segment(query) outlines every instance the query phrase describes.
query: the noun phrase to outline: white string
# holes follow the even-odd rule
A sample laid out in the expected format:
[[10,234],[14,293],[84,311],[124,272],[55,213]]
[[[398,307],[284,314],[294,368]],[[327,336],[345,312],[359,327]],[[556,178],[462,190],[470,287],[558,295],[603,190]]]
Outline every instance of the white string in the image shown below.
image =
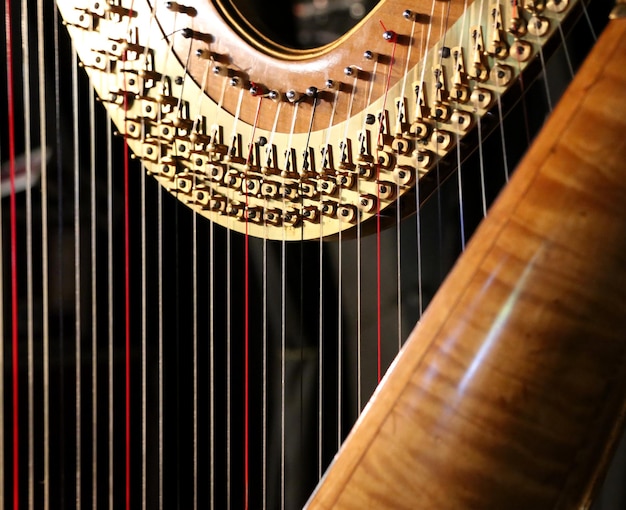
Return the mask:
[[[214,289],[215,285],[214,276],[214,255],[215,251],[214,242],[214,223],[210,221],[209,228],[209,331],[209,402],[210,406],[209,441],[210,452],[209,463],[210,509],[215,508],[215,402],[215,356],[214,351],[215,339],[214,320],[215,316],[214,305],[215,294]],[[210,188],[211,196],[214,188]]]
[[92,406],[91,413],[92,422],[91,426],[92,468],[92,509],[97,510],[98,485],[97,481],[98,469],[98,450],[97,431],[98,411],[97,402],[98,389],[97,378],[98,374],[97,367],[98,355],[97,304],[97,263],[96,226],[97,211],[96,206],[96,167],[95,102],[95,92],[91,90],[89,95],[90,149],[90,238],[91,270],[91,320],[92,324],[91,331],[91,377]]
[[[396,182],[397,193],[396,204],[396,256],[397,270],[396,275],[397,297],[397,329],[398,351],[401,349],[403,337],[402,330],[402,291],[401,244],[401,210],[400,179],[397,175]],[[403,116],[405,109],[406,86],[408,79],[410,62],[416,24],[414,17],[411,24],[411,30],[409,39],[410,43],[408,47],[405,65],[404,76],[400,98],[401,103],[398,108],[396,123],[396,132],[402,132],[401,121],[408,121]],[[360,370],[359,373],[359,414],[361,407],[361,391]],[[418,172],[416,170],[416,178],[419,178]]]
[[508,166],[508,161],[506,145],[506,139],[504,129],[504,118],[502,106],[501,95],[500,91],[496,91],[496,95],[498,108],[498,113],[500,121],[499,126],[500,135],[503,158],[503,163],[505,180],[508,184],[510,174]]
[[[5,431],[4,422],[4,411],[0,417],[0,459],[3,459],[0,462],[0,487],[5,488],[5,480],[4,461],[5,457],[4,438]],[[0,381],[5,381],[4,356],[4,340],[5,336],[4,319],[4,313],[0,313],[0,338],[2,338],[2,342],[0,345]],[[5,268],[3,257],[4,248],[2,240],[4,236],[0,234],[0,267]],[[4,286],[0,284],[0,310],[4,310]],[[5,505],[4,490],[0,490],[0,509],[4,509]],[[0,392],[0,409],[4,410],[4,383],[3,388]],[[3,217],[3,208],[0,202],[0,233],[2,233]],[[2,182],[0,178],[0,197],[2,190]],[[2,155],[0,146],[0,157]],[[0,162],[3,160],[0,158]]]
[[157,241],[158,287],[158,504],[159,510],[163,510],[164,506],[164,379],[163,375],[164,355],[163,349],[164,337],[164,327],[163,320],[164,316],[163,287],[164,269],[163,262],[163,205],[162,186],[157,186],[157,222],[158,220]]
[[[340,448],[342,441],[342,412],[343,398],[342,400],[343,374],[342,368],[343,360],[343,313],[342,309],[343,305],[343,263],[342,259],[343,243],[343,237],[342,216],[338,215],[339,228],[338,232],[337,249],[338,264],[337,271],[337,368],[337,449]],[[357,91],[358,71],[354,77],[348,110],[346,116],[346,125],[343,140],[344,147],[341,149],[346,152],[347,160],[352,156],[347,154],[350,149],[348,142],[349,122],[352,117],[352,108],[354,104]],[[342,204],[342,187],[339,187],[338,203]],[[342,153],[341,157],[343,161],[344,156]]]
[[231,328],[232,313],[231,302],[231,294],[232,290],[231,285],[232,270],[231,266],[232,252],[231,248],[232,236],[232,230],[228,227],[226,235],[226,386],[226,484],[226,509],[230,510],[231,506],[232,461],[231,456],[231,409],[232,405],[231,398],[231,376],[232,372],[231,361],[231,349],[232,345]]
[[[142,163],[141,167],[142,177],[140,182],[141,220],[141,258],[142,262],[141,275],[141,365],[141,478],[141,504],[142,510],[147,510],[147,451],[148,447],[147,436],[147,372],[148,368],[147,361],[147,241],[146,208],[146,168]],[[143,60],[147,65],[153,23],[156,15],[156,4],[150,7],[150,19],[148,25],[148,34],[143,55]],[[142,140],[146,139],[145,127],[142,127]]]
[[[265,234],[263,244],[263,317],[264,324],[263,329],[263,401],[262,405],[263,421],[263,443],[262,452],[263,466],[262,470],[263,488],[263,507],[266,508],[267,502],[267,430],[268,417],[267,386],[268,339],[267,334],[268,327],[267,286],[267,237],[268,227],[266,222],[264,228]],[[277,131],[277,126],[283,102],[278,102],[276,108],[274,119],[268,142],[266,146],[265,165],[268,166],[272,163],[273,145],[274,137]],[[267,197],[264,200],[264,209],[267,209]]]
[[33,227],[32,210],[32,164],[31,115],[30,106],[31,102],[30,81],[30,40],[28,26],[28,8],[26,0],[22,0],[21,7],[22,65],[25,151],[26,177],[26,243],[27,311],[27,350],[28,436],[28,509],[34,509],[34,477],[34,358],[33,309],[33,274],[32,231]]
[[[323,468],[323,420],[324,416],[323,409],[323,371],[324,365],[323,360],[324,350],[323,346],[324,342],[323,326],[324,322],[323,305],[324,284],[323,271],[323,219],[320,219],[320,231],[318,257],[319,291],[318,314],[318,404],[318,436],[317,440],[318,444],[318,479],[321,479]],[[325,145],[325,150],[328,146],[329,145]]]
[[[461,248],[463,252],[467,241],[465,231],[465,221],[464,202],[461,167],[462,169],[461,150],[460,137],[457,130],[456,137],[456,147],[457,169],[457,188],[459,204],[459,221]],[[463,16],[462,26],[457,45],[459,47],[459,51],[462,52],[462,42],[466,32],[466,27],[465,23],[468,16]],[[465,0],[463,12],[467,12],[467,0]],[[463,54],[459,53],[458,57],[459,60],[464,58]],[[456,60],[453,64],[457,65]]]
[[[285,470],[286,455],[285,442],[285,408],[286,404],[285,400],[286,370],[286,272],[286,248],[285,229],[282,227],[281,254],[281,346],[280,350],[281,366],[281,402],[280,425],[281,438],[280,453],[280,509],[285,510],[285,491],[286,487],[285,480],[286,475]],[[285,211],[286,203],[284,189],[282,199],[283,205],[282,210]]]
[[585,17],[587,21],[588,26],[594,42],[597,41],[597,35],[590,18],[587,7],[586,3],[584,0],[579,2],[580,5],[583,11]]
[[[108,294],[107,298],[108,312],[108,375],[108,458],[108,504],[109,510],[114,510],[113,496],[114,492],[114,409],[113,401],[114,391],[114,346],[113,277],[113,161],[112,134],[111,129],[107,129],[107,155],[106,159],[107,167],[107,252]],[[107,111],[107,125],[112,127],[111,116]]]
[[193,509],[197,510],[198,506],[198,282],[197,237],[197,214],[194,212],[192,216],[192,271],[193,313],[193,352],[192,356],[193,360],[193,457]]
[[[361,233],[361,215],[357,214],[357,241],[356,245],[357,251],[356,255],[357,257],[357,369],[357,416],[359,416],[363,407],[362,360],[362,295],[361,262],[362,258]],[[365,108],[372,104],[372,96],[377,75],[377,70],[379,59],[375,58],[373,67],[366,101]],[[367,118],[366,109],[364,109],[361,128],[362,136],[367,136],[366,132]],[[360,189],[361,179],[357,177],[357,183],[358,193],[360,197]],[[400,96],[404,98],[404,91]],[[366,139],[362,143],[369,143]]]
[[[44,448],[43,457],[43,505],[44,510],[49,510],[49,493],[50,487],[49,464],[49,450],[50,446],[49,427],[49,333],[48,266],[48,207],[47,168],[47,140],[46,125],[47,121],[46,108],[46,79],[44,51],[43,0],[37,0],[38,66],[38,75],[40,122],[41,169],[40,178],[41,197],[42,285],[42,309],[43,399],[43,444]],[[0,508],[4,508],[3,503],[0,496]],[[2,450],[0,446],[0,457],[2,457]],[[4,483],[0,476],[0,484]],[[1,305],[1,292],[0,294],[0,307]]]
[[[141,258],[142,262],[141,275],[141,362],[142,366],[141,371],[141,500],[142,510],[147,510],[147,371],[148,369],[147,362],[147,259],[146,210],[146,173],[144,165],[142,163],[141,168],[142,177],[140,181],[141,225]],[[145,133],[142,128],[142,138],[145,139]]]
[[[0,418],[0,459],[3,459],[0,462],[0,487],[5,488],[5,480],[4,461],[5,457],[4,438],[5,431],[4,422],[4,412]],[[0,381],[5,381],[4,354],[4,340],[5,336],[4,319],[4,313],[0,313],[0,338],[2,338],[2,342],[0,345]],[[5,268],[3,257],[4,247],[2,241],[3,235],[0,235],[0,267]],[[3,285],[0,285],[0,310],[4,310],[4,294]],[[0,509],[5,509],[5,503],[4,490],[0,490]],[[3,388],[0,392],[0,409],[5,409],[4,394],[4,384]],[[3,217],[3,208],[0,202],[0,233],[2,233]],[[2,190],[2,183],[0,178],[0,197]],[[1,157],[1,148],[0,155]]]
[[[268,331],[267,282],[267,222],[264,226],[265,235],[263,239],[262,250],[262,319],[263,323],[262,328],[262,503],[262,509],[266,510],[267,506],[267,377]],[[266,205],[268,200],[265,200]],[[266,210],[267,206],[263,208]]]
[[76,464],[75,483],[76,494],[75,498],[76,508],[80,508],[82,497],[82,429],[81,425],[82,417],[82,389],[81,380],[82,376],[81,369],[82,360],[81,353],[81,257],[80,240],[81,227],[80,214],[80,192],[79,127],[78,115],[79,111],[78,98],[78,61],[76,49],[72,44],[72,103],[73,107],[74,175],[74,268],[75,330],[75,394],[76,398],[75,407],[75,431],[76,435],[75,442],[75,460]]
[[[280,496],[281,510],[285,510],[286,484],[286,429],[285,425],[286,419],[286,312],[286,245],[285,228],[280,229],[282,233],[281,248],[281,461],[280,486],[281,484]],[[292,141],[299,107],[299,103],[294,103],[293,108],[292,119],[289,134],[284,167],[287,171],[288,162],[294,163],[291,159],[291,153]],[[286,194],[287,179],[285,174],[282,179],[283,184],[282,203],[283,218],[287,207]]]

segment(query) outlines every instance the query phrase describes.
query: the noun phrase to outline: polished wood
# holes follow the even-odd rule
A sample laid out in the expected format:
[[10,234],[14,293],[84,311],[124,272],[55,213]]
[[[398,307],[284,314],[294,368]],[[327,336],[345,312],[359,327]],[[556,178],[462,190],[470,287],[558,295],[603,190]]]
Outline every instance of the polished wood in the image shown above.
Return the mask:
[[[405,77],[407,69],[412,69],[423,57],[423,52],[435,46],[445,35],[444,30],[452,26],[470,2],[455,1],[438,4],[431,17],[432,3],[428,0],[398,0],[381,2],[356,26],[334,42],[319,48],[300,50],[277,44],[259,32],[230,0],[197,1],[198,14],[191,20],[168,9],[157,10],[156,16],[161,26],[171,28],[171,34],[191,25],[200,32],[211,35],[211,45],[202,40],[174,39],[173,49],[183,63],[188,61],[187,70],[197,83],[202,83],[206,61],[192,57],[196,49],[211,50],[219,61],[233,69],[239,69],[244,80],[252,80],[264,89],[284,92],[291,89],[302,95],[311,85],[324,91],[326,81],[330,79],[343,85],[345,92],[335,106],[333,93],[325,94],[316,111],[317,129],[328,127],[328,119],[334,115],[336,123],[344,120],[348,114],[355,116],[369,105],[366,100],[373,65],[362,57],[367,50],[384,58],[380,60],[386,64],[391,60],[391,44],[382,37],[386,29],[402,35],[395,53],[396,64],[389,83],[393,86]],[[351,66],[362,69],[358,100],[351,101],[351,86],[353,79],[345,76],[344,69]],[[244,122],[251,124],[255,121],[256,99],[244,95],[240,116]],[[270,102],[258,120],[259,127],[271,131],[278,103]],[[409,36],[412,24],[401,15],[406,9],[422,15],[411,40]],[[237,94],[225,94],[222,103],[223,108],[233,114],[237,111],[238,101]],[[291,132],[292,115],[285,110],[278,120],[278,132]],[[217,103],[222,93],[220,80],[208,80],[207,92]],[[296,133],[308,132],[310,115],[298,115],[294,129]],[[385,79],[379,78],[374,84],[371,99],[379,98],[384,94]],[[408,48],[421,43],[420,52]],[[192,58],[188,58],[190,43]],[[382,65],[380,71],[384,72],[386,65]],[[430,29],[430,36],[425,40]]]
[[418,508],[518,508],[522,509],[587,507],[624,422],[626,387],[626,105],[626,20],[612,21],[561,102],[419,324],[310,501],[309,509]]

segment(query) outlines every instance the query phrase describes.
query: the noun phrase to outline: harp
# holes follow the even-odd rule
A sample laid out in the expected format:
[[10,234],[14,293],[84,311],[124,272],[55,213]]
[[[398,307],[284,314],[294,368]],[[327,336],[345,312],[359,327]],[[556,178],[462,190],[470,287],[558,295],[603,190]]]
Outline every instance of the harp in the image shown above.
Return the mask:
[[[443,187],[466,190],[467,159],[476,145],[480,170],[485,170],[484,137],[494,131],[496,142],[527,134],[505,126],[509,104],[532,99],[526,92],[536,67],[548,58],[551,41],[564,42],[573,19],[591,17],[584,5],[575,2],[447,3],[382,2],[358,27],[329,47],[300,51],[275,44],[247,22],[247,15],[227,2],[57,2],[73,44],[58,29],[59,13],[49,5],[5,2],[7,53],[7,179],[3,179],[3,319],[0,508],[66,508],[291,508],[300,506],[333,461],[308,503],[311,508],[518,507],[566,507],[587,505],[622,427],[625,368],[623,137],[624,21],[611,22],[591,58],[421,321],[362,415],[363,404],[405,340],[407,315],[416,321],[429,298],[420,289],[414,305],[401,302],[411,273],[403,259],[407,236],[398,221],[405,217],[418,236],[407,248],[420,255],[430,195],[435,224],[444,210]],[[490,180],[477,170],[478,209],[486,209]],[[396,295],[390,322],[382,317],[388,289]],[[84,92],[79,60],[99,95]],[[14,87],[19,62],[23,79],[21,88]],[[346,441],[347,430],[358,415],[358,424]],[[19,169],[24,168],[24,190],[20,193]],[[472,226],[461,213],[461,231]]]

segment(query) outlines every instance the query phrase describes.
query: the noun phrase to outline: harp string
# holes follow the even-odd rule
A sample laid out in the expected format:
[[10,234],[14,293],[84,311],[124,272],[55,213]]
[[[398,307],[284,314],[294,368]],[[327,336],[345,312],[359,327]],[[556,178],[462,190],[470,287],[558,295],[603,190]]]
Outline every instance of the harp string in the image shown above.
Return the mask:
[[114,310],[114,275],[113,270],[114,266],[113,217],[113,150],[112,129],[113,125],[109,113],[107,113],[106,146],[106,155],[107,203],[106,207],[107,223],[107,305],[108,312],[107,325],[107,359],[107,408],[108,418],[107,422],[108,466],[107,480],[108,498],[108,510],[114,510],[114,440],[115,436],[114,413],[114,326],[115,319]]
[[73,195],[74,261],[74,303],[75,325],[74,333],[75,349],[75,481],[76,501],[80,502],[82,498],[82,361],[81,330],[82,325],[81,316],[82,289],[81,270],[81,247],[80,238],[81,234],[80,191],[81,182],[80,173],[79,107],[78,98],[78,59],[75,47],[73,44],[71,53],[72,65],[72,108],[73,160]]
[[[49,293],[48,244],[49,240],[48,231],[48,155],[46,93],[46,72],[44,46],[43,0],[37,0],[37,49],[38,57],[37,62],[39,115],[39,133],[41,153],[41,171],[40,175],[41,199],[41,262],[42,310],[41,314],[42,334],[43,407],[43,510],[49,510],[50,475],[49,470],[50,461],[49,456],[50,442],[49,425],[50,421],[49,412],[49,369],[50,365],[49,348],[50,333],[49,328]],[[0,507],[4,508],[4,503],[0,498]],[[0,456],[4,458],[1,446],[0,448]],[[4,481],[0,478],[0,484]],[[0,435],[2,430],[0,424]],[[0,368],[2,363],[0,358]]]
[[[381,254],[381,185],[378,185],[376,190],[377,196],[376,229],[376,276],[377,280],[376,287],[377,311],[377,378],[379,384],[382,376],[382,310],[381,277],[381,269],[382,265]],[[382,108],[379,121],[379,128],[377,136],[377,146],[375,160],[376,176],[376,180],[380,181],[380,175],[381,165],[379,151],[379,147],[382,147],[382,138],[385,127],[389,120],[387,118],[387,105],[388,93],[391,81],[392,72],[395,62],[397,45],[397,34],[388,31],[381,20],[381,25],[386,35],[391,34],[389,39],[392,45],[391,54],[384,86]]]
[[198,328],[198,310],[199,306],[198,297],[198,243],[197,214],[194,212],[192,216],[192,292],[193,314],[193,351],[192,356],[193,390],[193,407],[192,411],[193,419],[192,455],[193,473],[193,509],[197,510],[198,506],[198,400],[198,341],[199,337]]
[[24,121],[26,188],[26,254],[27,300],[26,304],[27,326],[27,413],[28,419],[27,426],[28,448],[28,508],[34,508],[35,474],[34,467],[34,347],[33,270],[33,234],[32,181],[33,164],[32,159],[31,121],[30,58],[30,38],[28,24],[28,7],[25,0],[21,4],[22,73],[22,80],[24,84],[22,97],[24,112]]
[[[148,397],[148,349],[147,312],[148,308],[147,303],[147,287],[148,283],[147,268],[147,238],[146,231],[147,227],[146,222],[146,181],[147,177],[142,164],[142,175],[140,183],[141,223],[140,228],[141,244],[140,248],[142,265],[141,270],[141,383],[141,484],[140,488],[141,494],[141,504],[142,510],[147,510],[147,470],[148,466],[147,453],[148,446],[147,435]],[[145,132],[141,135],[145,138]]]
[[[147,176],[143,163],[141,164],[142,174],[140,183],[141,223],[140,227],[141,243],[141,317],[141,488],[141,510],[146,510],[148,506],[148,332],[147,328],[148,320],[148,305],[147,301],[148,295],[148,278],[147,267],[148,263],[147,250],[147,207],[146,182]],[[156,5],[150,7],[149,34],[152,35],[152,29],[156,16]],[[146,64],[146,71],[148,71],[149,37],[143,55],[143,60]],[[141,138],[146,140],[146,127],[142,126]],[[194,400],[196,395],[196,387],[194,387]],[[146,78],[141,79],[145,86]],[[196,365],[194,357],[194,370]],[[194,321],[198,319],[194,315]],[[194,336],[194,348],[196,340]],[[194,234],[193,243],[196,239]],[[193,311],[196,313],[196,306]],[[196,282],[194,278],[194,287]]]
[[[396,307],[397,335],[398,343],[397,350],[400,351],[403,339],[402,322],[403,311],[402,294],[402,256],[401,251],[402,243],[401,238],[402,234],[401,223],[401,198],[398,192],[396,199],[396,222],[395,226],[396,248],[396,263],[397,267],[396,276]],[[405,122],[408,120],[403,118],[402,112],[405,112],[406,89],[409,73],[409,68],[414,41],[415,30],[416,26],[416,19],[414,15],[411,21],[411,26],[406,59],[403,74],[402,87],[398,107],[398,111],[395,130],[396,133],[401,132],[401,122]],[[357,397],[358,407],[358,416],[360,413],[362,398],[360,370],[360,358],[357,370],[359,376],[358,393]],[[398,172],[396,175],[396,187],[399,191],[401,184],[401,180]],[[360,262],[360,252],[356,257]],[[358,348],[360,351],[360,344]]]
[[[3,343],[0,349],[0,380],[4,381],[5,373],[4,339],[5,333],[5,324],[4,313],[0,315],[0,335],[2,333]],[[5,459],[5,442],[4,438],[5,430],[5,418],[0,419],[0,459]],[[0,462],[0,486],[5,488],[5,461]],[[0,267],[4,267],[3,263],[4,261],[4,244],[2,240],[4,236],[0,236]],[[4,311],[4,285],[0,285],[0,307]],[[0,491],[0,508],[5,508],[5,490]],[[4,410],[5,400],[4,391],[0,391],[0,408]],[[0,225],[3,225],[3,208],[0,206]],[[0,195],[3,191],[3,184],[0,178]],[[2,156],[1,149],[0,150],[0,157]]]
[[163,196],[162,187],[157,187],[157,212],[158,216],[157,237],[158,289],[158,506],[159,510],[163,510],[164,504],[164,411],[164,312],[165,314],[163,280],[165,275],[164,270],[163,249],[164,245],[163,232]]
[[231,447],[232,435],[232,381],[232,293],[232,259],[233,255],[232,248],[232,232],[229,228],[226,235],[226,342],[226,487],[227,491],[226,498],[226,509],[230,510],[232,497],[231,493],[232,483],[232,451]]
[[[344,246],[343,239],[343,229],[339,229],[337,243],[337,344],[336,348],[337,370],[337,392],[336,411],[337,415],[336,428],[336,445],[337,450],[340,448],[343,440],[343,390],[344,386],[343,382],[344,374],[343,370],[344,358],[343,354],[344,348],[344,321],[343,317],[344,301],[344,295],[343,250]],[[358,69],[352,83],[352,88],[350,96],[346,118],[343,142],[343,153],[341,157],[343,161],[348,153],[351,149],[348,136],[350,123],[353,119],[352,110],[359,90],[358,83]],[[342,187],[339,187],[339,199],[341,203]],[[342,222],[342,216],[338,214],[340,225]]]
[[[3,343],[0,349],[0,380],[5,381],[5,366],[4,347],[5,327],[4,312],[0,320],[0,333],[2,333]],[[0,419],[0,458],[5,460],[5,419]],[[0,486],[5,488],[5,461],[0,462]],[[4,249],[3,236],[0,236],[0,259],[1,267],[4,267]],[[0,507],[5,508],[5,490],[0,491]],[[4,284],[0,289],[0,304],[4,311]],[[4,391],[0,391],[0,408],[5,409],[5,398]],[[3,218],[3,208],[0,208],[0,225],[4,225]],[[3,183],[0,179],[0,193],[4,192],[3,187]],[[0,157],[3,156],[1,146],[0,148]],[[6,100],[9,102],[9,96],[7,92]],[[6,43],[6,32],[5,34],[5,45]],[[8,43],[6,47],[8,52]]]
[[208,284],[209,296],[209,382],[209,459],[209,497],[210,507],[214,509],[216,500],[215,493],[216,485],[215,480],[216,462],[215,443],[215,417],[216,413],[215,396],[215,342],[216,338],[214,325],[215,317],[215,229],[213,221],[209,223],[209,280]]
[[98,342],[99,338],[97,313],[98,303],[97,292],[98,288],[97,277],[97,265],[98,261],[97,254],[96,227],[97,206],[96,197],[96,143],[95,112],[95,92],[90,90],[89,99],[89,160],[90,168],[89,172],[90,192],[90,242],[91,270],[90,274],[91,280],[91,382],[91,393],[92,397],[91,408],[91,467],[92,471],[91,475],[92,505],[93,510],[97,510],[98,488],[98,432],[97,428],[98,418]]
[[261,501],[262,509],[266,510],[267,506],[267,496],[268,476],[267,472],[268,452],[268,386],[267,382],[268,372],[268,329],[269,325],[268,316],[268,283],[267,279],[268,265],[268,256],[267,251],[268,245],[267,236],[264,236],[262,243],[262,264],[261,268],[262,274],[262,293],[261,297],[262,305],[262,379],[261,383],[262,389],[262,400],[261,447],[262,451],[261,456]]
[[[5,460],[5,442],[4,438],[5,430],[5,419],[0,419],[0,458]],[[0,351],[0,380],[5,380],[5,367],[4,342]],[[5,487],[5,470],[4,461],[0,463],[0,486]],[[4,257],[4,244],[2,241],[2,236],[0,236],[0,267],[3,267]],[[0,314],[0,333],[4,340],[5,328],[4,314]],[[4,308],[4,284],[0,288],[0,307]],[[0,492],[0,508],[5,508],[5,495],[4,490]],[[0,408],[4,410],[5,400],[4,391],[0,391]],[[3,225],[3,208],[0,206],[0,225]],[[0,193],[3,193],[3,187],[0,181]]]
[[[249,453],[250,431],[249,372],[249,352],[250,316],[249,312],[250,298],[250,285],[249,230],[248,232],[249,210],[248,193],[246,193],[246,204],[245,221],[246,227],[244,241],[244,507],[246,510],[249,506]],[[261,109],[263,97],[259,95],[253,128],[246,162],[248,167],[250,165],[255,143],[255,135]],[[248,190],[248,179],[246,174],[243,183],[244,188]]]
[[[125,473],[125,510],[130,510],[131,500],[131,467],[130,463],[131,449],[131,357],[130,302],[130,221],[129,186],[129,150],[127,136],[127,129],[124,134],[123,167],[124,191],[124,294],[125,314],[124,318],[125,330],[125,453],[124,457]],[[125,93],[123,106],[126,119],[128,108],[128,98]],[[122,61],[125,62],[125,52]]]
[[[285,426],[286,420],[286,341],[287,337],[286,324],[286,320],[287,316],[286,311],[287,304],[286,285],[286,242],[284,230],[283,231],[281,242],[280,259],[281,268],[280,289],[280,315],[281,319],[280,338],[280,493],[279,497],[281,510],[285,510],[286,488],[286,430]],[[283,190],[283,205],[285,202],[285,196]]]
[[[263,506],[267,507],[269,495],[267,483],[270,478],[268,474],[268,467],[270,448],[268,436],[269,404],[267,394],[270,387],[268,380],[268,352],[270,341],[268,330],[270,326],[268,300],[268,243],[266,235],[263,242],[263,293],[262,297],[263,305],[263,316],[264,326],[262,335],[263,339],[263,367],[262,396],[263,434],[262,456],[263,464],[262,470],[263,488]],[[283,103],[279,101],[277,105],[271,131],[269,135],[269,141],[266,145],[265,163],[266,167],[271,167],[275,163],[272,150]],[[283,444],[281,440],[280,449],[280,471],[279,476],[281,483],[281,495],[283,491]],[[282,382],[281,385],[280,415],[281,433],[282,437],[282,425],[284,421],[284,402],[282,394]],[[280,329],[281,346],[282,348],[284,335],[283,329]],[[281,317],[283,317],[283,295],[281,291]],[[282,355],[283,351],[281,348],[281,382],[283,378]],[[284,328],[284,321],[280,320],[283,328]],[[267,232],[267,223],[264,228]],[[281,255],[283,253],[281,244]],[[281,289],[283,288],[281,281]]]
[[19,458],[20,443],[19,424],[19,364],[18,307],[17,272],[17,236],[15,184],[16,158],[15,150],[16,136],[14,103],[15,99],[14,90],[12,32],[12,16],[10,0],[5,0],[5,33],[7,72],[8,129],[9,141],[10,202],[11,298],[11,324],[12,400],[13,417],[12,424],[12,454],[13,508],[17,510],[19,503],[19,489],[20,485],[19,470],[20,465]]
[[[323,470],[323,444],[324,432],[323,427],[325,415],[323,403],[324,381],[324,371],[325,367],[324,360],[325,351],[324,344],[325,337],[324,332],[324,311],[323,306],[324,302],[323,297],[326,289],[324,273],[324,255],[323,222],[320,222],[320,232],[318,242],[318,279],[319,283],[317,328],[318,326],[318,339],[317,354],[318,358],[317,399],[317,468],[318,478],[321,478]],[[333,156],[330,147],[330,138],[340,96],[340,86],[332,81],[327,81],[327,87],[333,90],[333,94],[332,107],[322,149],[322,159],[320,172],[323,172],[326,167],[330,167],[330,161]]]
[[[363,290],[362,271],[362,256],[363,246],[361,217],[357,214],[357,233],[356,252],[357,274],[357,322],[356,326],[357,346],[357,365],[356,369],[357,373],[357,396],[356,400],[357,410],[356,416],[359,416],[363,407],[363,324],[362,311],[363,303],[362,294]],[[374,88],[378,74],[378,69],[379,59],[375,57],[372,69],[366,99],[362,115],[361,131],[363,138],[361,144],[365,145],[370,141],[366,139],[366,129],[368,116],[366,112],[368,105],[372,104],[372,100]],[[361,181],[358,178],[357,183],[360,192]],[[400,96],[404,98],[404,93]]]

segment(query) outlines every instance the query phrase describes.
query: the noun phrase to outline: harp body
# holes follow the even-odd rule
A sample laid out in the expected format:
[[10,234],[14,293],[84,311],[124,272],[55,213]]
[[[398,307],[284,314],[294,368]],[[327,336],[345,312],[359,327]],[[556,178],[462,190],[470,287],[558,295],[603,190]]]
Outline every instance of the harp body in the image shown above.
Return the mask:
[[[567,0],[505,5],[475,2],[464,12],[462,2],[381,2],[358,27],[327,47],[304,51],[286,48],[261,35],[230,2],[169,3],[153,12],[151,2],[78,2],[56,1],[90,80],[128,148],[162,187],[198,214],[245,237],[246,260],[248,235],[282,242],[294,241],[357,238],[411,214],[446,180],[486,132],[498,130],[503,108],[520,100],[522,70],[531,76],[568,13],[579,5]],[[614,20],[603,35],[590,58],[395,361],[307,504],[308,508],[567,508],[589,505],[623,425],[626,378],[626,184],[624,160],[626,32],[623,20]],[[116,356],[126,358],[127,389],[155,370],[147,345],[134,340],[135,317],[126,318],[126,347],[111,341],[107,355],[81,347],[81,309],[77,303],[75,352],[70,356],[76,375],[76,447],[50,446],[65,467],[75,456],[75,493],[54,493],[49,455],[32,453],[35,443],[50,445],[48,416],[42,429],[25,405],[48,400],[33,388],[33,343],[29,343],[28,383],[11,415],[15,437],[27,421],[35,436],[21,434],[13,446],[1,443],[4,455],[0,477],[10,489],[0,502],[34,501],[73,500],[82,509],[91,495],[94,507],[139,503],[163,504],[164,468],[156,476],[148,458],[163,465],[162,454],[145,446],[162,445],[163,425],[151,432],[146,417],[130,405],[157,401],[137,392],[123,399],[122,371],[112,367]],[[193,454],[172,453],[173,462],[194,461],[193,504],[198,506],[198,464],[210,464],[199,457],[198,427],[223,408],[199,412],[197,403],[175,407],[196,421],[171,426],[185,449],[185,432],[194,434]],[[128,412],[126,425],[111,408],[108,415],[93,396],[91,433],[80,404],[88,374],[81,372],[81,354],[92,353],[93,392],[121,399]],[[228,485],[211,503],[257,508],[259,503],[247,485],[232,489],[246,495],[231,497],[231,475],[211,475],[211,485]],[[228,466],[241,449],[243,429],[226,433]],[[22,387],[16,342],[12,344],[13,361],[0,363],[6,373],[11,365],[13,388]],[[230,289],[224,315],[214,312],[214,295],[206,302],[212,323],[232,316]],[[98,355],[109,360],[109,387],[97,382]],[[176,375],[174,395],[186,387],[184,366]],[[144,448],[141,470],[137,446],[131,457],[131,438]],[[35,472],[43,477],[43,495],[34,488]],[[156,331],[144,316],[144,338]],[[196,277],[199,271],[183,269],[175,274]],[[108,437],[97,416],[109,418]],[[102,443],[113,440],[106,460]],[[159,364],[168,363],[160,343]],[[17,320],[6,321],[17,337]],[[81,302],[79,268],[75,292]],[[200,369],[194,348],[194,378]],[[159,260],[159,277],[169,269]],[[184,323],[184,312],[175,311],[176,320]],[[4,440],[12,426],[4,419]],[[237,243],[227,234],[228,251]],[[199,312],[193,311],[195,338]],[[181,351],[165,348],[174,359]]]

